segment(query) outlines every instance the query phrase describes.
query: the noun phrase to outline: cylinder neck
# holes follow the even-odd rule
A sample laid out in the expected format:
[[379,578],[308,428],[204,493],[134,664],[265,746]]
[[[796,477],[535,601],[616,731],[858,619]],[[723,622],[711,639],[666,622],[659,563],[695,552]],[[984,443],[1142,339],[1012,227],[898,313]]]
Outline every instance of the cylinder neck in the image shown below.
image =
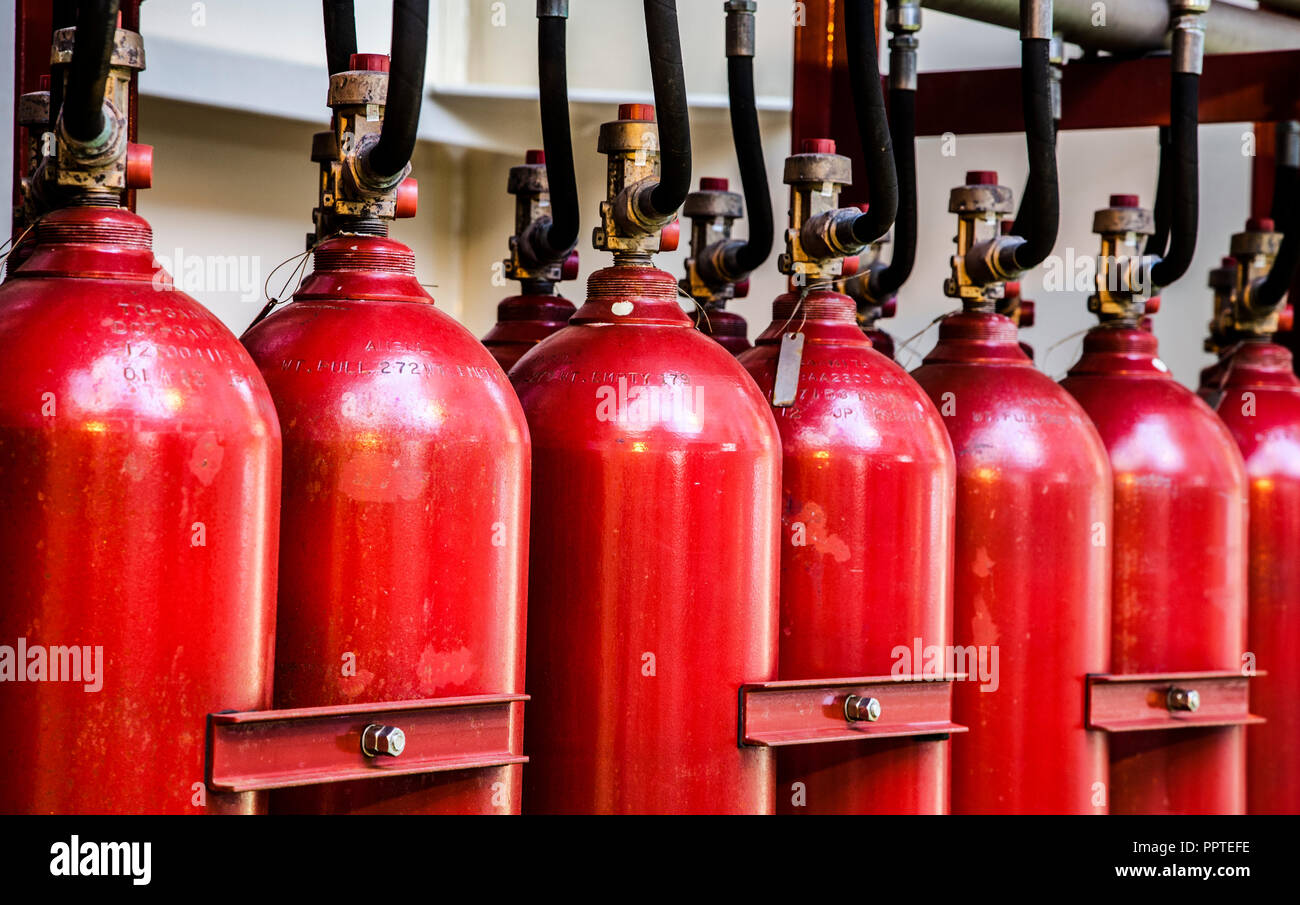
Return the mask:
[[12,274],[13,278],[39,276],[94,277],[153,281],[160,286],[171,287],[171,277],[156,264],[152,249],[152,232],[148,223],[136,214],[114,205],[69,207],[54,211],[43,217],[30,236],[28,257]]
[[594,272],[588,280],[586,300],[570,320],[570,324],[661,325],[692,327],[691,321],[678,303],[678,284],[672,275],[652,266],[615,265]]
[[962,363],[976,363],[1032,367],[1032,362],[1019,345],[1017,326],[1008,318],[993,311],[965,309],[958,313],[949,315],[940,322],[938,343],[925,359],[925,364]]
[[785,293],[774,300],[772,307],[772,321],[756,341],[756,345],[778,342],[785,333],[803,333],[809,341],[842,343],[869,346],[869,340],[856,323],[856,306],[852,299],[839,293],[827,291],[815,291],[802,296],[798,293]]
[[354,235],[335,235],[321,243],[313,250],[314,268],[294,295],[295,301],[312,300],[376,300],[432,303],[432,299],[416,279],[414,253],[404,244],[382,236]]
[[1242,342],[1229,358],[1219,364],[1227,368],[1225,387],[1239,388],[1252,386],[1286,388],[1300,390],[1300,380],[1294,373],[1292,351],[1262,338],[1253,337]]
[[1112,322],[1094,327],[1086,334],[1080,359],[1070,370],[1069,376],[1120,374],[1173,380],[1167,367],[1159,358],[1158,340],[1154,334],[1134,325]]

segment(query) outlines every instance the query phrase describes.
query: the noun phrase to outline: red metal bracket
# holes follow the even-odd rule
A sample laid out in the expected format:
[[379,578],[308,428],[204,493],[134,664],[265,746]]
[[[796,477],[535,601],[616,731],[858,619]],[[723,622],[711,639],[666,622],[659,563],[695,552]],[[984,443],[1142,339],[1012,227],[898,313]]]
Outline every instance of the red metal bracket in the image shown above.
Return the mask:
[[[951,721],[952,683],[965,675],[922,676],[907,675],[818,680],[779,681],[747,684],[740,688],[739,733],[740,745],[770,747],[879,738],[946,735],[968,731]],[[879,704],[877,719],[848,719],[845,703],[864,703],[873,699]]]
[[[529,760],[522,754],[523,704],[528,694],[454,697],[294,709],[208,714],[207,727],[206,783],[215,792],[242,792],[388,776],[417,774],[518,764]],[[398,727],[405,736],[404,748],[398,756],[368,756],[362,752],[362,734],[367,727],[375,724]]]
[[[1121,732],[1245,725],[1265,722],[1263,718],[1249,713],[1249,676],[1230,670],[1158,674],[1104,675],[1092,674],[1087,677],[1086,723],[1089,728],[1110,732]],[[1198,706],[1193,710],[1171,708],[1169,701],[1171,690],[1195,692],[1198,697]]]

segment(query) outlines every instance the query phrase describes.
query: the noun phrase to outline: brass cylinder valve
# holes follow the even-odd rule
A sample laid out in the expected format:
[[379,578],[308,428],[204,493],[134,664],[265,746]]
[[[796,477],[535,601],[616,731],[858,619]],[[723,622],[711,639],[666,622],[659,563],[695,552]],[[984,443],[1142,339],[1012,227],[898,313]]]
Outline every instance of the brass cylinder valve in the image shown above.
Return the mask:
[[996,303],[1005,293],[1004,283],[1015,276],[1015,272],[1005,272],[997,263],[1006,250],[1023,243],[1023,239],[1003,233],[1002,222],[1014,209],[1012,189],[998,184],[997,172],[992,171],[967,171],[964,185],[954,188],[950,193],[949,212],[958,215],[957,250],[950,260],[952,276],[945,282],[945,295],[961,299],[965,306],[990,311],[996,310]]
[[722,263],[727,250],[744,244],[742,240],[732,238],[733,224],[744,215],[743,197],[730,191],[727,179],[705,177],[700,180],[700,189],[688,195],[683,207],[683,213],[691,221],[690,254],[686,259],[686,278],[681,281],[681,288],[706,308],[723,308],[728,300],[737,297],[737,283],[726,274]]
[[593,229],[593,244],[597,249],[613,253],[616,261],[644,258],[652,253],[676,250],[680,229],[675,215],[653,220],[645,218],[639,199],[658,185],[660,158],[654,106],[646,104],[623,104],[618,108],[618,120],[601,124],[597,150],[607,156],[607,199],[600,204],[600,224]]
[[1203,344],[1204,351],[1218,355],[1232,343],[1234,307],[1237,284],[1238,261],[1232,256],[1222,258],[1220,267],[1210,270],[1208,285],[1213,291],[1213,316],[1208,325],[1208,335]]
[[805,139],[800,152],[785,159],[783,182],[791,187],[790,224],[786,231],[785,251],[779,258],[778,267],[796,286],[807,286],[820,281],[832,282],[843,274],[843,258],[859,253],[863,246],[852,240],[852,226],[861,212],[858,208],[839,208],[839,196],[843,188],[852,183],[851,159],[836,153],[835,141],[828,139]]
[[[62,115],[51,127],[55,140],[45,163],[33,179],[33,191],[50,198],[67,194],[100,195],[111,201],[128,189],[149,187],[151,179],[151,147],[129,143],[129,101],[132,76],[146,67],[142,38],[138,33],[117,28],[114,35],[103,106],[104,128],[101,134],[88,141],[80,141],[69,135],[63,126]],[[76,28],[65,28],[54,31],[51,58],[52,73],[66,82],[72,63]]]
[[1253,218],[1247,221],[1244,231],[1233,235],[1230,244],[1230,255],[1237,265],[1234,272],[1235,284],[1228,308],[1230,315],[1229,323],[1232,330],[1239,334],[1270,335],[1278,331],[1280,304],[1265,306],[1259,302],[1258,293],[1266,279],[1280,250],[1283,235],[1276,230],[1274,221],[1267,218]]
[[1146,237],[1152,235],[1155,229],[1152,212],[1141,207],[1138,195],[1115,194],[1110,196],[1108,207],[1095,212],[1092,232],[1101,235],[1101,250],[1097,261],[1094,293],[1088,298],[1088,309],[1104,321],[1120,321],[1137,324],[1145,313],[1155,313],[1152,297],[1155,287],[1151,278],[1151,269],[1158,259],[1141,253]]
[[510,168],[506,191],[515,196],[515,232],[509,239],[510,256],[503,261],[505,276],[526,284],[548,286],[564,280],[576,279],[578,272],[578,253],[574,250],[564,260],[546,261],[533,249],[533,239],[538,229],[551,222],[551,207],[545,156],[544,151],[535,149],[527,151],[524,163]]
[[328,102],[333,111],[331,130],[317,133],[313,136],[312,159],[321,165],[320,205],[314,212],[316,231],[309,239],[309,247],[317,237],[323,238],[338,230],[346,222],[386,220],[415,216],[419,186],[409,177],[410,163],[395,177],[380,180],[365,164],[367,153],[379,140],[383,124],[389,81],[389,58],[384,54],[352,54],[351,69],[330,75]]

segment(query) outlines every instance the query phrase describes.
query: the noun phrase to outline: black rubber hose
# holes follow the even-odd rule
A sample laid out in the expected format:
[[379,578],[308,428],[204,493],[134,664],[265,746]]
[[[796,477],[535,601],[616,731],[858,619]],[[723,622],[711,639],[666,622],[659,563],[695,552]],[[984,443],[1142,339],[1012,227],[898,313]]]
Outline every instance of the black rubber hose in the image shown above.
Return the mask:
[[677,12],[675,0],[643,0],[658,126],[660,153],[660,178],[653,190],[642,197],[642,214],[649,219],[662,219],[674,215],[690,192],[692,159],[689,118]]
[[1258,290],[1254,306],[1259,310],[1269,309],[1280,302],[1293,282],[1300,257],[1300,173],[1293,167],[1280,163],[1275,169],[1275,182],[1271,216],[1284,232],[1281,246],[1267,277]]
[[1296,192],[1300,187],[1300,170],[1279,159],[1278,164],[1275,168],[1273,193],[1271,203],[1270,216],[1274,221],[1277,228],[1284,232],[1288,232],[1292,222],[1297,216]]
[[1154,206],[1154,233],[1149,237],[1145,247],[1145,254],[1163,258],[1167,254],[1170,230],[1170,202],[1173,155],[1171,149],[1170,127],[1162,125],[1159,129],[1159,143],[1160,149],[1158,178]]
[[561,16],[541,16],[538,21],[539,85],[539,103],[551,209],[551,221],[537,235],[537,254],[547,262],[559,260],[567,256],[577,243],[579,229],[580,213],[570,121],[567,85],[566,19]]
[[873,299],[884,300],[895,294],[910,276],[916,258],[918,217],[917,200],[915,141],[916,121],[916,91],[898,88],[890,88],[890,106],[899,199],[894,235],[894,245],[889,264],[883,269],[872,274],[869,292]]
[[756,105],[752,56],[728,56],[728,80],[731,128],[743,187],[749,227],[748,239],[742,244],[729,246],[724,253],[723,266],[727,274],[737,280],[758,269],[770,255],[774,238],[773,214]]
[[1151,278],[1155,286],[1161,288],[1171,285],[1185,273],[1191,263],[1196,247],[1199,209],[1198,124],[1199,76],[1193,73],[1175,72],[1172,76],[1171,93],[1171,173],[1170,242],[1167,254],[1152,267]]
[[1050,254],[1055,244],[1059,227],[1059,190],[1055,143],[1055,132],[1050,90],[1050,40],[1046,38],[1022,38],[1021,94],[1029,162],[1029,174],[1026,192],[1032,202],[1032,208],[1024,214],[1028,218],[1024,244],[1015,246],[1010,258],[1011,270],[1026,271],[1038,265]]
[[371,172],[385,180],[397,177],[410,161],[416,144],[420,111],[422,104],[428,33],[428,0],[394,0],[390,70],[386,109],[380,137],[368,156],[367,164]]
[[[1022,236],[1034,229],[1031,220],[1036,203],[1033,199],[1032,184],[1027,180],[1016,215],[1010,232],[1014,235]],[[1053,120],[1054,143],[1059,133],[1059,120]]]
[[119,0],[83,0],[79,4],[73,54],[63,106],[63,119],[65,132],[74,140],[85,142],[98,138],[104,131],[106,124],[103,108],[106,83],[113,50]]
[[351,66],[351,56],[357,52],[357,45],[354,4],[353,0],[322,0],[326,53],[329,72],[331,75],[349,70]]
[[862,145],[868,189],[869,209],[852,221],[852,241],[865,247],[883,236],[894,222],[898,208],[898,180],[880,76],[873,0],[848,0],[844,8],[847,59],[855,113]]
[[[53,44],[53,34],[65,28],[76,27],[76,0],[55,0],[52,10],[52,27],[51,44]],[[50,84],[50,124],[57,122],[62,105],[64,91],[63,74],[59,67],[52,66]]]

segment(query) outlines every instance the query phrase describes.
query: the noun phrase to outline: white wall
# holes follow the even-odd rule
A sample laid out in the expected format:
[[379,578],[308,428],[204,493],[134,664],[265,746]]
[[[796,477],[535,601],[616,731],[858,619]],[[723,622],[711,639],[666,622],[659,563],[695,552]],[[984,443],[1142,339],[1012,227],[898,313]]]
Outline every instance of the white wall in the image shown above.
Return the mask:
[[[140,211],[153,222],[159,255],[247,256],[261,279],[277,263],[301,251],[315,197],[315,167],[308,158],[311,133],[325,124],[323,39],[317,0],[208,0],[147,0],[141,15],[151,66],[142,77],[141,140],[155,145],[155,188],[140,194]],[[512,290],[492,283],[492,265],[504,256],[512,222],[512,200],[505,192],[506,170],[541,139],[536,119],[534,0],[434,0],[424,135],[413,166],[422,188],[418,218],[397,223],[392,234],[416,248],[420,274],[442,306],[480,335],[491,326],[496,302]],[[572,111],[582,206],[583,278],[607,260],[590,248],[590,231],[603,189],[604,159],[595,152],[596,130],[619,100],[647,100],[651,94],[638,0],[573,0],[569,31]],[[1200,345],[1211,305],[1205,278],[1248,213],[1249,158],[1242,155],[1243,124],[1207,126],[1201,131],[1202,217],[1197,258],[1187,276],[1166,294],[1156,322],[1164,356],[1178,378],[1189,384],[1206,361]],[[942,156],[937,138],[919,142],[920,232],[917,264],[890,329],[901,342],[954,304],[941,293],[955,229],[946,193],[968,169],[995,169],[1019,193],[1027,169],[1020,135],[958,137],[955,156]],[[1137,192],[1149,205],[1157,172],[1155,129],[1066,133],[1061,136],[1062,222],[1056,254],[1093,255],[1099,243],[1089,232],[1092,213],[1113,192]],[[697,176],[719,175],[738,181],[726,111],[721,0],[680,2]],[[760,3],[757,70],[763,130],[778,226],[789,205],[778,175],[790,144],[788,112],[793,50],[786,2]],[[1017,65],[1016,33],[926,11],[920,60],[923,70]],[[1078,336],[1064,343],[1044,361],[1049,346],[1091,324],[1081,292],[1042,293],[1040,271],[1025,278],[1027,296],[1038,301],[1038,326],[1024,332],[1048,374],[1061,375],[1077,355]],[[257,301],[241,301],[239,289],[201,285],[193,292],[238,332],[260,308],[260,281]],[[770,300],[783,289],[774,254],[747,298],[734,306],[751,321],[751,338],[767,323]],[[381,51],[388,46],[389,0],[358,0],[360,49]],[[660,266],[680,275],[684,250],[660,257]],[[923,353],[933,344],[933,329],[913,344]],[[12,20],[12,0],[0,0],[0,17]],[[580,301],[582,281],[565,292]],[[274,295],[288,274],[282,270],[272,285]]]

